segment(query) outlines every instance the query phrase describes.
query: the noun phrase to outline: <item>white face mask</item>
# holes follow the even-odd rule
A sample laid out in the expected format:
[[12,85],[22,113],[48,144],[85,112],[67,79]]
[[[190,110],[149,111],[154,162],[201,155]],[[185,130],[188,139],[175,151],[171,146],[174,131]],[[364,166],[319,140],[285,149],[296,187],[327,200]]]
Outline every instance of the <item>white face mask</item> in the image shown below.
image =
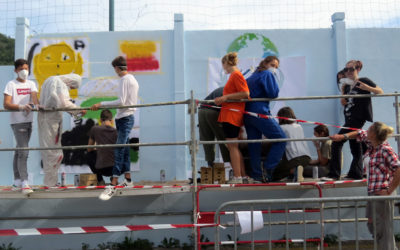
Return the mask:
[[26,80],[27,80],[29,74],[28,70],[24,69],[22,70],[20,70],[17,74],[19,78],[25,81]]
[[350,85],[350,86],[354,84],[354,81],[352,79],[346,78],[341,78],[339,81],[340,83],[346,85]]
[[274,67],[269,67],[267,70],[274,74],[276,74],[276,68]]

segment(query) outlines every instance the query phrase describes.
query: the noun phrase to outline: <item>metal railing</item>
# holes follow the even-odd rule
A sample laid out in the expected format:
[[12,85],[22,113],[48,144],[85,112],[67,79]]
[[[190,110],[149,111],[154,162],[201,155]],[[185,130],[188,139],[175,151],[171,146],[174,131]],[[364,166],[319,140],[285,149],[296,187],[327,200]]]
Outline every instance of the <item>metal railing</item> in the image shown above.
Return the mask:
[[[318,242],[320,249],[324,249],[325,231],[324,223],[337,223],[337,244],[338,249],[342,249],[342,223],[353,223],[355,235],[355,249],[360,249],[359,228],[359,223],[365,223],[367,218],[359,216],[360,203],[372,202],[373,234],[374,250],[378,249],[376,237],[376,212],[375,205],[377,201],[389,201],[393,207],[393,201],[400,200],[400,196],[360,196],[356,197],[314,198],[288,199],[245,200],[225,202],[216,210],[213,223],[221,225],[215,228],[215,237],[214,248],[218,250],[220,246],[226,244],[233,245],[236,250],[239,243],[251,243],[251,249],[255,249],[255,244],[267,243],[269,250],[273,248],[273,243],[285,243],[286,249],[289,249],[289,243],[302,243],[305,250],[307,247],[307,242]],[[235,217],[233,223],[221,224],[221,213],[228,208],[235,211],[229,214],[236,216],[238,211],[250,211],[251,240],[241,241],[237,241],[237,222]],[[261,206],[264,210],[266,206],[268,218],[264,226],[268,226],[268,240],[255,240],[254,219],[253,212],[260,210]],[[286,221],[272,222],[271,207],[276,205],[284,206]],[[285,229],[285,239],[279,240],[273,240],[271,226],[274,225],[284,225]],[[289,225],[303,225],[303,239],[291,239]],[[234,233],[233,240],[225,241],[221,241],[221,228],[225,228],[233,225]],[[289,205],[297,207],[298,212],[303,214],[303,220],[293,221],[289,221]],[[320,228],[318,238],[307,238],[307,225],[318,224]],[[314,210],[315,213],[319,213],[319,219],[313,220],[306,220],[305,216],[306,210],[313,206],[317,206],[320,210]],[[354,219],[345,219],[342,211],[343,207],[348,209],[348,204],[353,204],[354,208]],[[335,213],[337,218],[331,219],[326,219],[324,215],[324,206],[327,204],[333,204],[330,209],[336,208],[336,213],[331,212],[329,217],[333,217]],[[392,213],[389,216],[390,221],[400,220],[400,217],[395,217]]]
[[[0,151],[31,150],[76,149],[119,147],[132,147],[155,146],[188,146],[190,150],[192,171],[193,186],[192,190],[193,208],[193,223],[197,225],[197,219],[198,203],[196,203],[198,190],[197,175],[197,163],[196,159],[198,146],[204,144],[236,143],[269,142],[298,141],[315,141],[328,140],[328,138],[315,138],[293,139],[270,139],[248,140],[222,141],[200,141],[196,139],[196,121],[197,105],[204,103],[210,103],[213,101],[198,100],[194,99],[193,92],[191,90],[191,98],[187,100],[158,103],[123,106],[102,107],[99,109],[114,108],[141,108],[157,106],[178,105],[189,105],[190,125],[190,139],[186,141],[178,142],[139,143],[125,144],[117,144],[95,145],[91,146],[87,145],[65,146],[44,148],[38,147],[14,148],[0,148]],[[294,100],[292,101],[305,100],[333,99],[346,98],[385,97],[395,97],[396,123],[396,133],[395,135],[399,151],[400,149],[400,140],[398,139],[400,131],[399,118],[400,118],[398,97],[400,93],[387,93],[389,94],[367,95],[344,95],[322,96],[296,97],[278,98],[274,99],[264,98],[260,98],[249,100],[238,100],[244,102],[271,101],[283,101]],[[79,108],[69,109],[61,108],[59,109],[46,109],[37,112],[71,111],[74,110],[85,110],[89,108]],[[8,110],[0,109],[0,112],[15,112]],[[197,230],[194,230],[194,238],[197,239]],[[198,249],[198,242],[196,242],[195,249]]]

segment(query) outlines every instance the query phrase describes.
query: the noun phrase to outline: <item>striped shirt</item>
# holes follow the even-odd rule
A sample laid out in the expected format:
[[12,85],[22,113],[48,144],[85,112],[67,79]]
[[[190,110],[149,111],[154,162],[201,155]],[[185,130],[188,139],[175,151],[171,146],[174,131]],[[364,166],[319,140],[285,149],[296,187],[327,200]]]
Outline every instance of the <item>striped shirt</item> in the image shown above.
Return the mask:
[[394,151],[390,144],[386,141],[376,147],[374,147],[367,137],[367,131],[360,131],[356,140],[365,142],[368,148],[365,154],[370,157],[369,164],[368,191],[369,194],[375,193],[382,190],[387,190],[393,178],[394,173],[400,165],[400,162],[397,155]]

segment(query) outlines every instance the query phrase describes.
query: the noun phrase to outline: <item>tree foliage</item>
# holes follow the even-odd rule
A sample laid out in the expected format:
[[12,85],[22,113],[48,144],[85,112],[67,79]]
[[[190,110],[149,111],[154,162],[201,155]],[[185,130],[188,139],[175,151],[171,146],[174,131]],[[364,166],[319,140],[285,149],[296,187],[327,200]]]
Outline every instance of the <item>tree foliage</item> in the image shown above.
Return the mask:
[[0,65],[13,65],[14,61],[15,39],[8,37],[0,33]]

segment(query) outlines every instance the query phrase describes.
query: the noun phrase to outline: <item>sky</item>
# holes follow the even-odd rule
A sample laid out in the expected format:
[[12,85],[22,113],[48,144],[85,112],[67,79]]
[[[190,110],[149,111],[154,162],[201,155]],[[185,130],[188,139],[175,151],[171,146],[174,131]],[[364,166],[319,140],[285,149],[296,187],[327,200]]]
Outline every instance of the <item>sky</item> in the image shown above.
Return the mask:
[[[263,0],[203,0],[199,1],[191,0],[114,0],[115,6],[114,22],[116,31],[135,30],[158,30],[173,29],[173,18],[175,12],[184,14],[185,30],[232,29],[292,29],[315,28],[329,28],[331,24],[331,15],[336,12],[345,12],[346,16],[345,20],[348,28],[360,28],[367,27],[388,28],[392,27],[400,28],[400,1],[396,0],[275,0],[271,1]],[[108,31],[109,12],[108,8],[109,0],[0,0],[0,33],[15,37],[15,17],[25,17],[29,19],[32,34],[65,32],[92,31]]]

